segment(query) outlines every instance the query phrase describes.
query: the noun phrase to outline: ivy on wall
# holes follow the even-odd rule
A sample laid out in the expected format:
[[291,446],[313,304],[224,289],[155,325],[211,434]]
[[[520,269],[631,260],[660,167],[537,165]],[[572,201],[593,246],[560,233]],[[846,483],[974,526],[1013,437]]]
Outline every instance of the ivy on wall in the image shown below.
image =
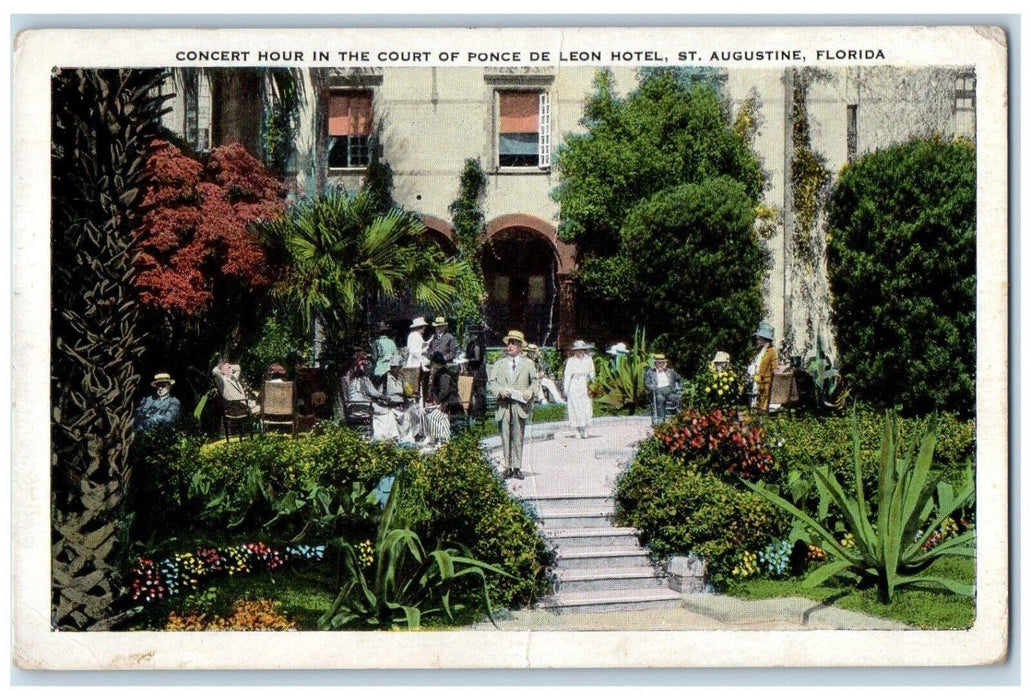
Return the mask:
[[482,309],[485,298],[485,288],[481,262],[481,241],[485,232],[485,217],[481,205],[487,181],[478,159],[470,158],[465,161],[460,179],[459,194],[449,207],[458,250],[458,258],[468,264],[469,274],[463,277],[459,285],[459,298],[453,311],[458,331],[472,323],[482,323]]
[[[793,149],[791,163],[792,204],[794,215],[793,245],[795,258],[809,265],[813,265],[822,253],[823,242],[822,237],[812,237],[830,181],[830,174],[824,157],[814,151],[812,147],[807,106],[808,91],[813,82],[827,78],[826,72],[813,69],[803,69],[795,72],[792,99],[792,137]],[[818,245],[822,250],[814,249]]]
[[290,69],[271,69],[269,78],[273,89],[271,105],[266,114],[262,132],[265,161],[266,166],[280,177],[285,175],[292,150],[290,125],[296,114],[299,102],[297,83]]

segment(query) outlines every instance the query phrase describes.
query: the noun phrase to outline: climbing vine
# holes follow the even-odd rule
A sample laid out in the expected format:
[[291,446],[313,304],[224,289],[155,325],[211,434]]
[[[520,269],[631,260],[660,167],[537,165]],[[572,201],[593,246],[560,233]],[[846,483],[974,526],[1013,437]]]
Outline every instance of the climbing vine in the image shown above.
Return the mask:
[[[793,246],[796,258],[810,265],[815,263],[820,254],[814,247],[812,234],[816,226],[820,209],[830,183],[830,175],[825,158],[814,151],[811,142],[807,104],[808,90],[813,82],[827,78],[826,72],[813,69],[803,69],[795,73],[792,100],[792,134],[793,148],[791,166],[792,203],[794,212]],[[822,237],[816,237],[816,245],[823,246]]]
[[298,108],[298,92],[296,82],[290,69],[271,69],[269,77],[273,88],[272,103],[266,115],[263,130],[263,143],[266,166],[280,177],[285,175],[292,149],[290,138],[290,125]]
[[459,194],[449,207],[458,251],[458,259],[467,262],[469,273],[459,282],[459,298],[453,311],[459,329],[469,324],[482,322],[482,306],[485,299],[485,288],[480,257],[480,247],[485,228],[485,218],[481,204],[486,187],[487,179],[477,159],[469,158],[465,162],[460,179]]

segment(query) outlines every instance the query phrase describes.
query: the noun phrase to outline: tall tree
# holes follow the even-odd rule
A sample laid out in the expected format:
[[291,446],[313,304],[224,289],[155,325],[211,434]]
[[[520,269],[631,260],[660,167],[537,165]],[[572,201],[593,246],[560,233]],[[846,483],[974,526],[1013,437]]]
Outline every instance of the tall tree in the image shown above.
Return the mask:
[[869,154],[845,168],[833,191],[828,216],[828,273],[833,296],[832,309],[843,370],[857,396],[878,406],[899,406],[911,414],[943,409],[971,416],[974,410],[976,278],[976,166],[974,145],[971,141],[934,139],[912,141]]
[[137,306],[132,287],[134,231],[144,184],[147,150],[158,130],[162,101],[156,94],[163,76],[158,70],[58,70],[52,76],[52,277],[51,440],[53,625],[66,630],[104,630],[118,623],[120,616],[113,608],[119,589],[119,515],[129,474],[127,456],[131,440],[132,398],[140,379],[135,364],[142,350],[136,326]]
[[[587,131],[567,136],[556,160],[562,180],[554,195],[560,206],[560,237],[577,244],[579,259],[578,283],[588,323],[628,337],[636,324],[648,323],[647,334],[663,347],[663,335],[675,336],[691,316],[672,317],[668,311],[679,306],[673,297],[690,298],[693,293],[711,294],[720,291],[703,285],[704,280],[684,280],[688,286],[664,285],[660,289],[642,288],[638,281],[656,279],[650,270],[657,255],[672,266],[664,271],[667,280],[682,278],[679,261],[708,236],[724,235],[724,229],[738,232],[742,216],[754,223],[766,182],[762,168],[750,148],[746,134],[732,127],[731,115],[709,80],[686,80],[676,70],[660,69],[644,71],[638,88],[623,99],[615,95],[610,73],[601,70],[596,78],[594,95],[588,100],[581,123]],[[652,242],[666,248],[642,250],[624,232],[633,212],[660,193],[685,185],[699,185],[702,191],[727,189],[714,183],[726,180],[735,182],[733,202],[742,210],[730,213],[733,225],[723,226],[707,217],[695,191],[679,193],[692,201],[692,216],[664,227]],[[717,242],[712,251],[727,250],[727,258],[708,258],[708,278],[723,275],[746,291],[758,288],[764,270],[753,263],[764,258],[758,236],[746,235],[735,240],[747,247],[747,255],[735,260],[736,246]],[[747,326],[758,321],[762,309],[757,295],[745,293],[752,301],[738,311],[745,315],[740,322]],[[634,220],[633,237],[642,235],[641,226],[663,227],[664,223],[644,213]],[[703,306],[716,303],[715,297],[694,298]],[[679,355],[678,361],[694,361],[693,357]],[[688,232],[687,225],[701,227]]]
[[182,382],[179,387],[182,396],[207,389],[208,380],[206,363],[215,352],[232,352],[259,329],[264,318],[267,294],[280,271],[276,261],[269,258],[254,226],[279,215],[285,208],[283,184],[240,144],[219,146],[204,156],[193,157],[168,142],[157,141],[147,161],[148,184],[144,197],[145,213],[138,226],[138,256],[135,286],[144,311],[142,321],[149,332],[145,363],[174,372]]

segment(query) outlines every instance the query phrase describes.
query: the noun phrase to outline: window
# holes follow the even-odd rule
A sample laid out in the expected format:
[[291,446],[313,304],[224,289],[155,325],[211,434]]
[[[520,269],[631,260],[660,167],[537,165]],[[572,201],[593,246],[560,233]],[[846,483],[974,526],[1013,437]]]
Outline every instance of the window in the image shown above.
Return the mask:
[[847,105],[847,159],[850,163],[856,158],[858,150],[858,105]]
[[352,90],[330,93],[328,101],[328,164],[330,169],[357,168],[364,168],[369,165],[373,148],[372,123],[372,90]]
[[498,92],[499,127],[498,132],[498,167],[537,167],[543,169],[550,168],[550,98],[548,92],[511,90]]
[[964,73],[957,76],[955,86],[955,107],[957,111],[972,111],[975,107],[975,90],[976,82],[974,74],[970,73]]

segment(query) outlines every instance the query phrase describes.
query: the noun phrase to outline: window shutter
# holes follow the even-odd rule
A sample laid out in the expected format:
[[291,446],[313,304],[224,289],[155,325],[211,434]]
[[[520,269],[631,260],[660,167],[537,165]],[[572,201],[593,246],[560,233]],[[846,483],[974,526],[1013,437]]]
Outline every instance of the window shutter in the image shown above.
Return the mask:
[[539,133],[539,142],[538,167],[542,169],[550,169],[551,161],[550,105],[550,94],[546,91],[542,91],[539,95],[539,117],[538,121]]

